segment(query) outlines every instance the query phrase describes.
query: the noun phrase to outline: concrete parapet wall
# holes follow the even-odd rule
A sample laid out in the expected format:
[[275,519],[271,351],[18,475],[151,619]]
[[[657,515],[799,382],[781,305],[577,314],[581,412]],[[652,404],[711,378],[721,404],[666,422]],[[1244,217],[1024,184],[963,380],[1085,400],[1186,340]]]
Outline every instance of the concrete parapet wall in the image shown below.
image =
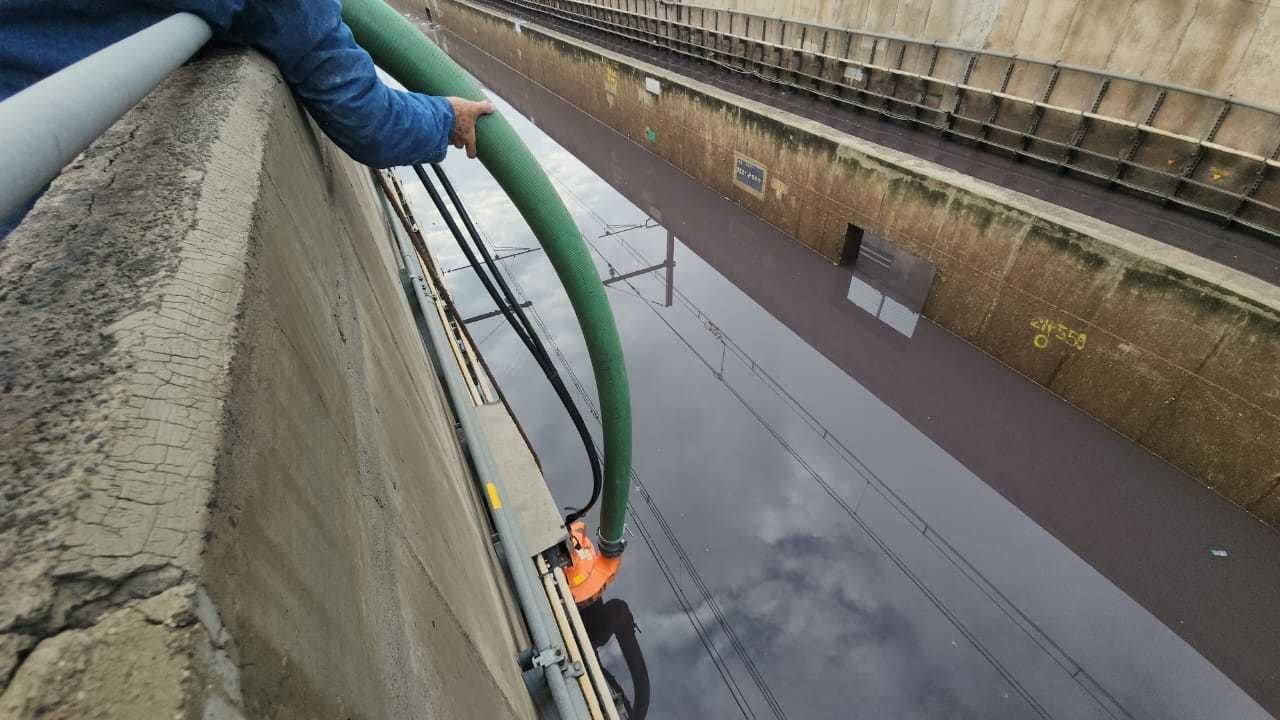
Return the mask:
[[[929,317],[1169,461],[1272,524],[1280,521],[1280,289],[1212,262],[1028,196],[1006,190],[557,33],[524,24],[518,33],[503,15],[456,0],[444,3],[446,26],[462,40],[478,46],[761,217],[828,259],[841,259],[849,224],[874,232],[936,264],[937,276],[924,310]],[[764,172],[757,189],[735,182],[735,167],[745,157]]]
[[501,573],[441,388],[432,373],[401,286],[388,223],[368,170],[352,162],[318,132],[265,58],[247,50],[212,50],[175,74],[77,159],[0,249],[0,319],[0,488],[0,716],[129,718],[534,717],[515,659],[525,631],[512,622]]

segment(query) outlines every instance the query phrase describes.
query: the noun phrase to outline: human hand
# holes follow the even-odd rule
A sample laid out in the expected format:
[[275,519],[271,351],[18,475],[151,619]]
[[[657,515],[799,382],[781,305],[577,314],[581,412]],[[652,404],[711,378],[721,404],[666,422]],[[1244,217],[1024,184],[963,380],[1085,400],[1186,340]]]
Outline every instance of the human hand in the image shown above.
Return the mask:
[[454,147],[466,150],[468,158],[474,159],[477,155],[475,125],[479,117],[489,114],[496,110],[490,101],[472,101],[457,97],[446,97],[453,109],[455,117],[454,127],[450,136],[450,142]]

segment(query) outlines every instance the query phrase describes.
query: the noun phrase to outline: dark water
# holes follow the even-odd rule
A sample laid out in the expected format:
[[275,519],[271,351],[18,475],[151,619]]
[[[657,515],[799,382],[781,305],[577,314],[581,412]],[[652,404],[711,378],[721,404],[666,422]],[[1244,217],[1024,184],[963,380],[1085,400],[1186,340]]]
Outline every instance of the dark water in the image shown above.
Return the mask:
[[[1275,624],[1276,535],[1254,527],[1197,486],[922,318],[910,338],[849,302],[850,271],[834,267],[606,130],[554,123],[590,167],[504,103],[500,103],[561,191],[606,278],[640,273],[608,284],[631,376],[635,425],[635,475],[626,562],[606,596],[613,619],[633,615],[651,686],[650,718],[1265,718],[1269,714],[1183,638],[1189,637],[1264,699],[1274,676],[1274,639],[1262,639]],[[557,279],[525,225],[481,166],[453,155],[446,166],[491,245],[512,258],[501,262],[583,407],[593,408],[595,392],[580,333]],[[582,448],[546,381],[502,319],[478,320],[469,328],[529,436],[560,504],[580,504],[590,487]],[[411,174],[403,175],[417,213],[443,268],[466,265]],[[461,268],[445,276],[465,316],[493,309],[471,271]],[[635,694],[616,638],[600,654],[629,697]],[[1055,536],[1078,538],[1089,563]]]

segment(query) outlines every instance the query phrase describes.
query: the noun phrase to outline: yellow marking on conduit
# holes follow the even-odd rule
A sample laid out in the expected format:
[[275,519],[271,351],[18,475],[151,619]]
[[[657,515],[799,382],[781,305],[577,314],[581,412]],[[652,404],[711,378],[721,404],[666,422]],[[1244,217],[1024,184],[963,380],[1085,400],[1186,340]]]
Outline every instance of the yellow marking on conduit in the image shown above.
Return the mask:
[[502,505],[501,499],[498,491],[496,487],[493,483],[486,483],[486,489],[491,506],[495,510],[501,509]]

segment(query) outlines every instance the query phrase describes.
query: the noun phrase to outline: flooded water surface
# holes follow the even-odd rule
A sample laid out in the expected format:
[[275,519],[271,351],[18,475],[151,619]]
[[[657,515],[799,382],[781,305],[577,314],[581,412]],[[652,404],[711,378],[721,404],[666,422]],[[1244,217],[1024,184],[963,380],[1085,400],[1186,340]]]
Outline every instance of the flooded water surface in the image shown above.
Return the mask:
[[[601,656],[637,714],[660,718],[1265,718],[1270,714],[1183,637],[1221,636],[1212,626],[1176,632],[1146,606],[1170,615],[1181,605],[1160,606],[1172,571],[1207,578],[1230,562],[1232,577],[1275,570],[1275,555],[1241,553],[1241,548],[1276,549],[1270,531],[1220,536],[1238,555],[1212,556],[1201,527],[1174,535],[1191,537],[1185,558],[1151,557],[1146,529],[1108,522],[1114,512],[1158,526],[1166,516],[1216,499],[1170,500],[1162,508],[1135,510],[1134,483],[1191,482],[921,317],[867,312],[851,269],[834,267],[615,134],[596,126],[571,133],[576,156],[538,128],[542,124],[563,136],[567,107],[531,120],[499,102],[555,183],[589,244],[619,324],[630,375],[634,412],[635,473],[624,568],[595,614],[615,624],[602,640]],[[580,332],[558,280],[527,227],[480,165],[452,156],[446,167],[521,299],[589,420],[595,412],[595,391]],[[579,440],[544,377],[501,317],[476,320],[468,327],[535,448],[559,504],[583,502],[591,482]],[[491,303],[411,174],[404,174],[416,212],[464,317],[490,312]],[[648,677],[648,694],[630,677],[624,652],[632,618]],[[1081,536],[1091,562],[1057,538]],[[1112,578],[1137,567],[1131,586],[1121,589]],[[1268,672],[1241,660],[1242,678]],[[1256,658],[1267,649],[1229,648]]]

